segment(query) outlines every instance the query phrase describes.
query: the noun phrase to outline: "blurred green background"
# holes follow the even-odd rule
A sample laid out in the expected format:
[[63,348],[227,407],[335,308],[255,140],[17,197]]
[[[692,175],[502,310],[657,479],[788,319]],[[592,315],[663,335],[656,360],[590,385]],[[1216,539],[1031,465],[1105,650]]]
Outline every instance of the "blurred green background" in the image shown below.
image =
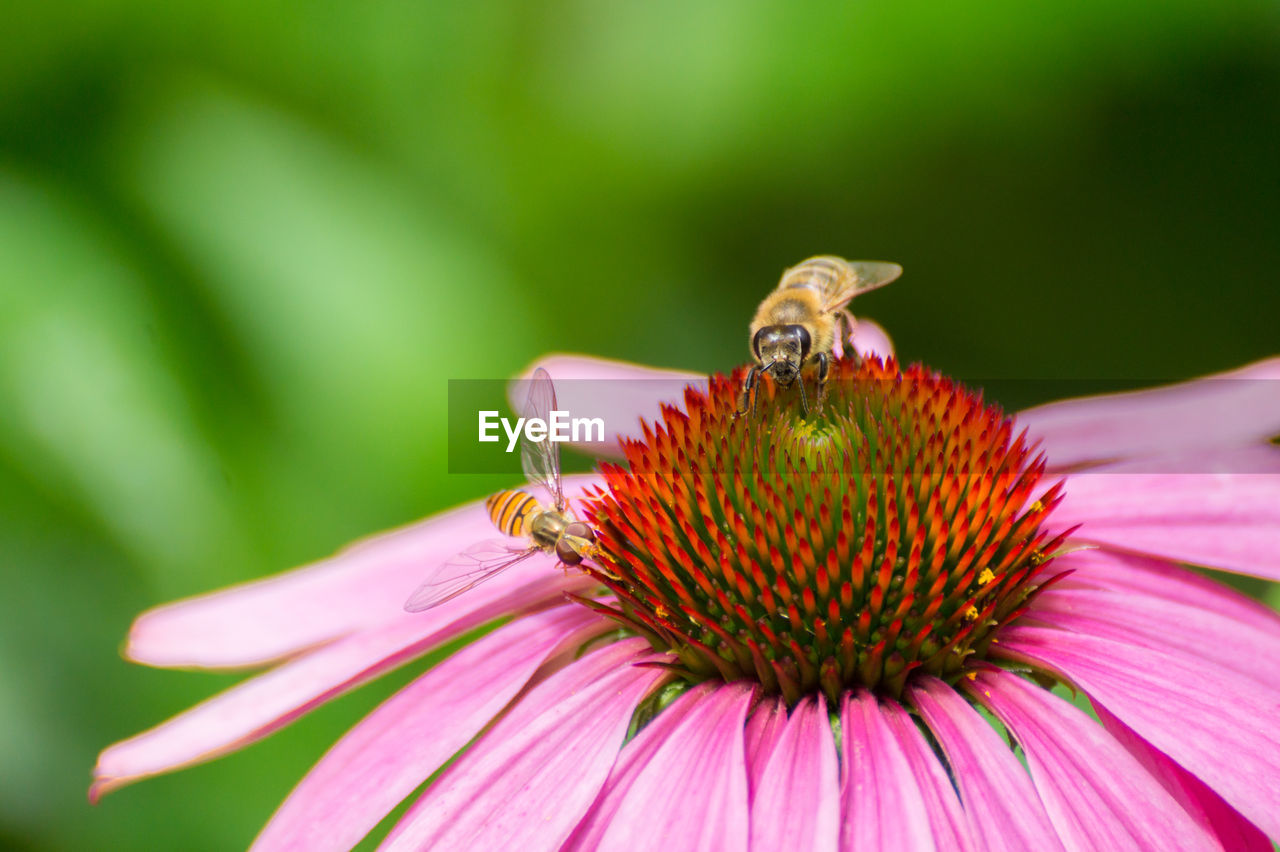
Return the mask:
[[[233,682],[226,676],[148,670],[122,663],[117,650],[134,613],[157,603],[323,557],[346,541],[488,492],[490,478],[445,475],[444,412],[447,379],[506,377],[549,349],[568,349],[686,369],[723,369],[745,360],[747,319],[783,267],[816,252],[899,260],[906,277],[857,305],[891,330],[902,354],[965,377],[1072,380],[1081,392],[1120,379],[1137,384],[1224,369],[1280,351],[1280,6],[1224,0],[797,4],[781,2],[327,3],[90,1],[9,6],[0,33],[0,848],[47,850],[242,848],[328,743],[409,675],[405,672],[331,704],[262,744],[214,763],[128,788],[91,809],[84,797],[96,751]],[[1035,383],[1018,382],[1009,406],[1036,403]]]

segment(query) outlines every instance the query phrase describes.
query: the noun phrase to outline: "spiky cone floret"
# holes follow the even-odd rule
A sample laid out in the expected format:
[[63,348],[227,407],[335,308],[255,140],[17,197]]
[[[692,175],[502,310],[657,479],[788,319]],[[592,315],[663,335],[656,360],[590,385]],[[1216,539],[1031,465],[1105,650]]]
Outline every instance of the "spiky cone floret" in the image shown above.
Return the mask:
[[684,410],[664,405],[660,423],[643,426],[643,439],[623,442],[627,465],[603,464],[606,488],[589,498],[584,512],[599,531],[598,578],[618,596],[612,616],[678,657],[674,665],[687,681],[750,679],[791,703],[821,690],[834,704],[842,692],[862,686],[897,698],[912,675],[927,674],[953,681],[985,656],[998,628],[1016,619],[1046,582],[1045,566],[1063,536],[1050,541],[1040,526],[1061,498],[1056,484],[1037,497],[1046,464],[1001,411],[953,380],[917,364],[903,369],[894,361],[842,359],[834,362],[821,409],[807,419],[800,415],[797,387],[782,391],[767,378],[761,382],[756,415],[735,418],[743,372],[712,376],[708,393],[686,390]]

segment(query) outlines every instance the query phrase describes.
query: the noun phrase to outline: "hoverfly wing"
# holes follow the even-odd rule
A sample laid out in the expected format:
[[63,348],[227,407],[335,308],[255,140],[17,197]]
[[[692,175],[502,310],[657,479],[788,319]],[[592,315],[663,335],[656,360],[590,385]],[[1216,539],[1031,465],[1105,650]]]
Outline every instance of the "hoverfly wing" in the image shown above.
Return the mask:
[[[539,443],[522,438],[522,468],[529,481],[543,486],[551,494],[557,512],[564,512],[566,504],[562,488],[558,444],[549,437]],[[546,369],[539,367],[531,377],[529,394],[522,413],[527,420],[534,418],[549,422],[552,413],[556,408],[556,397],[553,383]]]
[[854,273],[851,282],[841,290],[829,297],[824,306],[826,311],[831,312],[841,309],[856,296],[889,284],[896,280],[903,272],[902,267],[897,263],[874,261],[849,261],[848,265]]
[[444,562],[406,601],[404,609],[409,612],[420,612],[442,604],[461,594],[539,551],[537,547],[518,548],[502,540],[492,540],[475,544]]

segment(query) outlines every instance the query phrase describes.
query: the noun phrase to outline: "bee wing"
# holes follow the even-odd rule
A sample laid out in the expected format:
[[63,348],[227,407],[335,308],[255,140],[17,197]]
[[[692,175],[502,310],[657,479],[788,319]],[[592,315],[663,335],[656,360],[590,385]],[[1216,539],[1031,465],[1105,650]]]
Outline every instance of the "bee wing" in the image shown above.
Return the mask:
[[[552,495],[557,511],[563,512],[566,505],[562,489],[558,443],[548,438],[538,443],[522,438],[522,467],[529,481],[540,484]],[[551,412],[557,408],[554,386],[548,372],[540,366],[531,378],[529,394],[522,413],[526,419],[533,418],[549,421]]]
[[409,612],[420,612],[442,604],[540,551],[537,547],[517,548],[502,540],[490,540],[473,545],[445,562],[411,595],[404,605],[404,609]]
[[825,312],[833,312],[841,309],[856,296],[891,283],[901,275],[903,270],[897,263],[874,261],[849,261],[848,265],[854,271],[853,282],[828,298],[824,306]]

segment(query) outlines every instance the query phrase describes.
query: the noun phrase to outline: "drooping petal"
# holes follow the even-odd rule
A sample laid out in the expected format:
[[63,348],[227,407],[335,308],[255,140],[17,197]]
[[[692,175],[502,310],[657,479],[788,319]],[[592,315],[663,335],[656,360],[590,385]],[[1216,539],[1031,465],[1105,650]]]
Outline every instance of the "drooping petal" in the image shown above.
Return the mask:
[[1053,694],[1001,669],[981,670],[972,684],[962,679],[962,686],[1001,720],[1023,748],[1033,782],[1065,848],[1077,850],[1114,849],[1215,850],[1215,838],[1194,821],[1126,749],[1084,713]]
[[1069,569],[1072,573],[1052,588],[1097,588],[1136,593],[1207,609],[1273,637],[1280,638],[1280,613],[1260,602],[1221,583],[1169,562],[1098,549],[1073,552],[1056,560],[1050,568],[1054,573]]
[[582,579],[544,568],[543,574],[485,608],[475,609],[441,626],[436,619],[423,619],[400,611],[378,627],[347,636],[303,654],[227,690],[149,730],[108,747],[99,757],[90,794],[93,800],[111,790],[141,778],[204,761],[234,751],[278,730],[326,701],[504,613],[561,597],[566,589],[582,588]]
[[[218,668],[261,665],[397,616],[407,598],[439,563],[471,544],[498,535],[482,502],[474,502],[434,517],[353,544],[328,559],[278,575],[158,607],[140,615],[131,629],[125,653],[133,661],[158,666]],[[487,607],[532,579],[548,572],[555,560],[536,556],[452,602],[417,616],[422,622],[442,626],[473,611]],[[566,494],[577,498],[585,486],[599,482],[596,476],[565,477]]]
[[1273,846],[1261,831],[1228,805],[1220,796],[1201,781],[1154,748],[1100,705],[1094,704],[1094,710],[1102,724],[1182,806],[1204,829],[1218,839],[1222,849],[1232,852],[1271,852]]
[[528,392],[528,380],[538,368],[546,369],[554,382],[558,409],[567,412],[570,418],[601,418],[604,424],[604,442],[570,443],[578,448],[595,454],[619,456],[619,439],[641,437],[640,418],[653,422],[658,417],[660,403],[679,404],[683,402],[685,388],[691,385],[705,392],[709,382],[705,375],[689,372],[650,368],[624,362],[570,354],[551,354],[538,360],[509,386],[508,399],[514,411],[522,413]]
[[752,800],[750,816],[750,847],[756,849],[827,850],[839,849],[840,807],[839,763],[824,698],[802,700],[791,712],[762,773],[757,794]]
[[621,752],[591,808],[584,816],[563,848],[563,852],[581,852],[598,849],[604,832],[640,773],[646,768],[653,757],[690,713],[701,705],[717,686],[711,682],[705,682],[689,689],[639,731]]
[[843,764],[841,837],[840,848],[849,852],[865,849],[933,850],[942,845],[935,836],[933,820],[910,763],[875,696],[863,689],[855,696],[845,698],[841,715]]
[[1280,836],[1280,766],[1280,734],[1276,726],[1280,692],[1257,680],[1180,653],[1169,653],[1098,637],[1050,628],[1014,624],[1002,632],[994,650],[1008,658],[1048,668],[1079,687],[1143,738],[1212,787],[1237,810],[1271,836]]
[[999,734],[950,687],[932,677],[922,679],[908,690],[908,695],[943,749],[979,847],[988,850],[1062,850],[1060,843],[1029,776]]
[[936,847],[941,852],[968,852],[975,848],[970,829],[955,790],[945,769],[907,711],[895,702],[887,701],[879,706],[887,724],[908,764],[925,805]]
[[519,849],[523,852],[559,849],[595,797],[613,765],[636,706],[665,673],[662,669],[634,664],[656,660],[643,639],[626,639],[592,652],[533,687],[495,726],[429,788],[389,835],[382,848],[391,850],[424,849]]
[[157,607],[139,615],[130,632],[124,654],[134,661],[157,666],[238,667],[262,664],[349,633],[370,621],[372,613],[394,613],[425,576],[433,561],[460,549],[459,544],[492,536],[492,527],[482,505],[477,502],[353,545],[325,560],[267,578]]
[[254,850],[345,850],[353,847],[393,808],[474,737],[514,698],[534,673],[559,647],[579,645],[606,624],[599,615],[579,605],[569,605],[522,617],[467,645],[386,701],[337,742],[286,799],[255,841]]
[[678,718],[642,741],[638,736],[623,754],[592,809],[570,842],[569,849],[652,850],[711,850],[729,852],[748,849],[748,801],[743,729],[747,712],[754,694],[750,684],[734,683],[707,689],[691,689],[652,723],[650,729],[680,705]]
[[752,712],[746,725],[744,740],[745,754],[748,766],[749,796],[753,801],[766,765],[781,735],[787,720],[786,703],[777,697],[765,697],[757,705]]
[[1053,586],[1035,600],[1034,611],[1038,620],[1051,625],[1168,652],[1176,652],[1231,669],[1280,689],[1280,666],[1259,665],[1259,661],[1280,660],[1280,636],[1234,620],[1204,607],[1133,592]]
[[1051,466],[1060,469],[1088,463],[1260,442],[1280,433],[1280,359],[1269,359],[1233,371],[1157,389],[1068,400],[1037,407],[1017,414],[1018,423],[1029,428],[1033,438],[1042,438]]
[[1081,524],[1074,538],[1123,550],[1272,579],[1280,580],[1280,475],[1246,474],[1108,474],[1073,474],[1068,480],[1064,499],[1051,516],[1054,525],[1064,528]]

